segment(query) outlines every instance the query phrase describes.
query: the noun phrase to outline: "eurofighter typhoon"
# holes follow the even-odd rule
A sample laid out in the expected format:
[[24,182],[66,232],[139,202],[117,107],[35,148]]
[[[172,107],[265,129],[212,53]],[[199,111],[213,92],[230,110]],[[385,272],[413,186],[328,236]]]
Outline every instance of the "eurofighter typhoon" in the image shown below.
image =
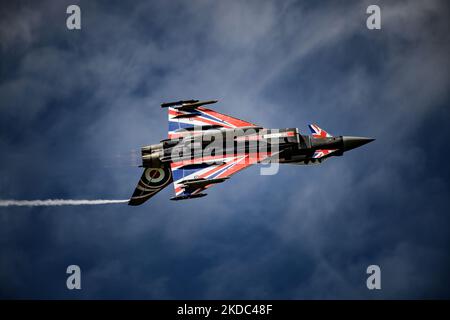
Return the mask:
[[315,124],[309,125],[312,135],[300,135],[298,128],[269,129],[226,115],[205,107],[218,101],[185,100],[176,102],[162,103],[161,108],[167,108],[169,121],[168,138],[160,141],[160,143],[142,147],[142,166],[144,171],[128,204],[133,206],[140,205],[173,182],[175,196],[170,200],[182,200],[202,197],[207,195],[204,191],[214,185],[225,181],[234,174],[254,164],[264,162],[300,165],[308,165],[319,164],[332,156],[341,156],[347,151],[361,146],[374,140],[370,138],[347,136],[333,136]]

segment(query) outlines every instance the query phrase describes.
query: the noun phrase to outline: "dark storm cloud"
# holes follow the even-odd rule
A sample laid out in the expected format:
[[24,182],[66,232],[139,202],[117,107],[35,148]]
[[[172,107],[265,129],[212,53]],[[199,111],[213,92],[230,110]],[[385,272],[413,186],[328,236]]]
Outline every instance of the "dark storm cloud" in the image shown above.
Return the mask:
[[[184,98],[219,98],[218,110],[270,127],[298,127],[304,131],[308,122],[315,122],[332,133],[376,137],[376,142],[316,167],[282,166],[277,176],[260,176],[258,167],[247,169],[225,184],[214,187],[205,199],[172,203],[170,187],[138,209],[121,206],[71,208],[0,208],[0,293],[1,297],[64,298],[406,298],[448,297],[448,177],[445,143],[448,132],[449,43],[446,4],[442,1],[414,1],[378,2],[382,9],[382,31],[368,31],[365,26],[367,2],[324,2],[316,5],[292,1],[161,1],[135,2],[131,5],[110,1],[82,2],[82,31],[68,31],[65,26],[65,10],[70,1],[19,2],[1,9],[0,130],[1,161],[0,198],[29,199],[62,198],[78,199],[121,198],[129,196],[141,173],[133,166],[130,151],[166,137],[166,113],[157,106],[163,101]],[[82,292],[69,292],[65,287],[65,267],[76,263],[82,268]],[[372,293],[365,288],[365,268],[370,264],[381,265],[383,290]]]

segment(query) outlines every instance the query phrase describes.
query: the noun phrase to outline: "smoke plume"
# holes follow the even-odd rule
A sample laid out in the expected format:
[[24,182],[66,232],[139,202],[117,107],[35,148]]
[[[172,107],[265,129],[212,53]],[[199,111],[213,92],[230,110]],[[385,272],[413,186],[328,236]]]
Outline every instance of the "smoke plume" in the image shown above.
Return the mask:
[[0,207],[19,206],[63,206],[70,205],[74,206],[85,205],[93,205],[114,204],[125,203],[129,200],[106,200],[102,199],[90,200],[84,200],[62,199],[47,199],[45,200],[0,200]]

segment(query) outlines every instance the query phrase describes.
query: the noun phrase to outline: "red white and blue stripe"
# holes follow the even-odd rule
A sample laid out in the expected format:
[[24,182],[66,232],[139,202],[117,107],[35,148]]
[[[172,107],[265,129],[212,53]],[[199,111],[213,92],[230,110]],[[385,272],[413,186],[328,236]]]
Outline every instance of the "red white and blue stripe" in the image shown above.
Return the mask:
[[[256,126],[255,124],[222,114],[213,110],[204,107],[200,107],[187,111],[181,111],[171,107],[168,110],[168,122],[169,120],[168,134],[169,138],[177,138],[189,135],[194,135],[198,133],[191,130],[199,127],[199,134],[201,129],[200,127],[207,126],[214,126],[226,128],[235,128],[251,126]],[[188,131],[184,131],[181,129],[192,129]]]
[[330,154],[338,150],[336,149],[319,149],[321,150],[316,150],[313,155],[312,158],[317,159],[319,159],[329,155]]
[[319,127],[318,125],[314,124],[310,124],[309,127],[312,133],[312,136],[316,138],[323,138],[332,137],[332,135],[327,132]]
[[176,196],[183,195],[190,195],[198,193],[211,186],[211,185],[191,191],[185,190],[182,182],[187,180],[203,178],[204,179],[215,179],[228,177],[249,166],[262,161],[271,155],[271,153],[263,152],[258,153],[246,153],[235,155],[220,155],[181,161],[171,163],[171,167],[174,183],[175,192]]

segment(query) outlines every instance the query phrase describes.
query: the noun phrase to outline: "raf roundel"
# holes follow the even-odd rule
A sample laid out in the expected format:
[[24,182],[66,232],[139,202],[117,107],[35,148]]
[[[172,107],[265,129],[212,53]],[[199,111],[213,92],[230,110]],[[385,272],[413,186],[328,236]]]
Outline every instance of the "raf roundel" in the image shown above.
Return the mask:
[[145,179],[143,182],[144,182],[147,187],[152,188],[159,188],[164,185],[169,181],[171,176],[171,171],[164,167],[162,168],[146,168],[144,175]]
[[145,171],[147,172],[145,174],[148,181],[153,183],[157,183],[163,179],[165,175],[163,170],[160,168],[148,168],[150,169]]

